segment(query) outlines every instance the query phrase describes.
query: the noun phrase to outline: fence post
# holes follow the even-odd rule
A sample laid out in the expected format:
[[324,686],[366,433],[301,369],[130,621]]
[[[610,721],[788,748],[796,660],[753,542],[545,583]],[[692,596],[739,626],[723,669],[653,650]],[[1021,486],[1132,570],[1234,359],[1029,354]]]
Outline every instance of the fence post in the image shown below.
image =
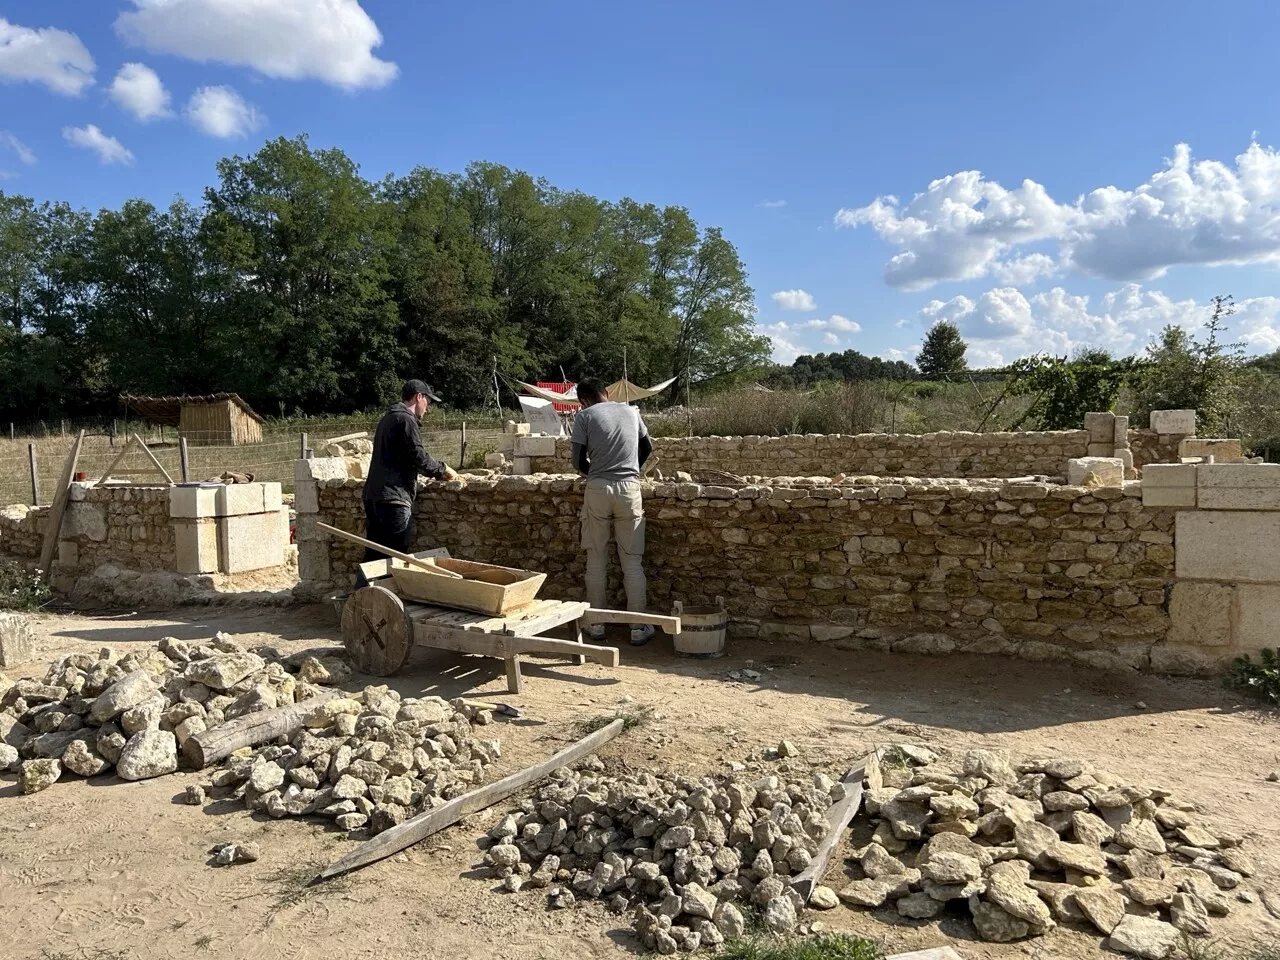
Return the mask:
[[180,466],[182,482],[184,483],[189,482],[189,459],[187,438],[183,436],[179,438],[180,451]]
[[467,449],[467,440],[466,423],[464,419],[461,424],[460,454],[458,462],[458,470],[464,469]]
[[300,432],[300,443],[298,459],[307,459],[308,435],[306,432]]
[[13,422],[9,422],[9,426],[10,438],[12,442],[15,438],[15,426]]
[[33,506],[40,506],[36,447],[35,443],[29,443],[28,448],[30,475]]

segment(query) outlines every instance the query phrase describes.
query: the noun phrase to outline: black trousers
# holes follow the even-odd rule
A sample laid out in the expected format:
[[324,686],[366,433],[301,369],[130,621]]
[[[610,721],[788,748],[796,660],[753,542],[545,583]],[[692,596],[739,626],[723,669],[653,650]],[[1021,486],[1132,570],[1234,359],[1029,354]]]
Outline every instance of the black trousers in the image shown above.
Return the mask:
[[[363,501],[366,517],[365,538],[373,542],[406,553],[410,551],[412,536],[412,505],[398,502],[379,502]],[[386,555],[367,548],[362,562],[386,559]],[[368,582],[360,572],[355,583],[357,588],[365,586]]]

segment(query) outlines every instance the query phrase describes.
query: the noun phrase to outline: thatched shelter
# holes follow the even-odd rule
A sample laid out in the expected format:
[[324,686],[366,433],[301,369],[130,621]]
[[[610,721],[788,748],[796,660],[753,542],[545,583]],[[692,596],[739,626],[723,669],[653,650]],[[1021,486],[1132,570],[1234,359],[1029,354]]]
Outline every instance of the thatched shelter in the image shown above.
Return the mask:
[[145,396],[123,395],[119,398],[125,407],[140,418],[152,423],[175,427],[190,445],[223,446],[262,442],[263,418],[256,413],[236,393],[218,393],[204,396]]

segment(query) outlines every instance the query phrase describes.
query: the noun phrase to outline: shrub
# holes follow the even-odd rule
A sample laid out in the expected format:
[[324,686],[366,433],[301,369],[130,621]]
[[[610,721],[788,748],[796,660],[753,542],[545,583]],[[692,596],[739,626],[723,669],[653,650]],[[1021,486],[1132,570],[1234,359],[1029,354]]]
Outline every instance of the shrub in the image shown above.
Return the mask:
[[1273,650],[1264,648],[1260,653],[1259,659],[1256,663],[1247,655],[1236,658],[1225,682],[1229,687],[1274,704],[1280,704],[1280,659]]
[[17,562],[0,560],[0,609],[27,611],[36,611],[49,602],[52,597],[51,589],[41,578],[38,571],[28,572]]

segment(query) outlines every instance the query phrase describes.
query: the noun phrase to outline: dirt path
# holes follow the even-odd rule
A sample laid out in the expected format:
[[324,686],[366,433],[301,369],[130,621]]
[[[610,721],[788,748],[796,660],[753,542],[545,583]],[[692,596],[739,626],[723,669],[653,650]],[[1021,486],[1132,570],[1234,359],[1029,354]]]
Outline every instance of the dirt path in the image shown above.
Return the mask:
[[[569,739],[573,720],[651,705],[656,717],[605,752],[631,765],[703,773],[755,758],[785,735],[800,748],[792,769],[837,772],[875,746],[898,742],[923,743],[947,755],[977,745],[1005,747],[1020,756],[1075,755],[1143,783],[1164,785],[1203,805],[1206,822],[1244,833],[1261,872],[1252,884],[1280,895],[1280,785],[1264,781],[1267,772],[1280,767],[1280,725],[1212,684],[1105,675],[1067,666],[975,657],[932,659],[763,643],[737,643],[722,661],[682,661],[661,640],[638,652],[622,643],[623,668],[529,666],[522,697],[507,697],[500,662],[422,651],[392,684],[404,694],[477,695],[520,703],[526,717],[494,729],[503,742],[498,776],[548,755]],[[476,841],[498,812],[482,814],[396,857],[332,885],[304,890],[308,869],[346,853],[351,844],[318,822],[257,820],[242,809],[192,808],[176,802],[185,787],[204,778],[181,774],[141,783],[69,780],[33,797],[20,797],[12,776],[0,776],[0,952],[4,958],[164,958],[212,953],[239,958],[585,958],[634,956],[626,922],[595,904],[549,914],[538,891],[505,896],[480,871]],[[149,642],[166,635],[200,639],[222,629],[249,644],[271,643],[286,652],[338,640],[330,610],[220,610],[212,608],[162,616],[48,617],[38,624],[44,656],[9,676],[38,675],[58,652]],[[1092,934],[1059,930],[1046,939],[1001,947],[967,941],[964,924],[954,919],[922,923],[840,909],[815,916],[829,929],[864,933],[899,951],[951,943],[967,958],[1053,957],[1080,960],[1107,957]],[[1280,925],[1258,904],[1241,904],[1214,928],[1225,939],[1246,945],[1280,941]],[[264,854],[259,862],[224,870],[207,866],[209,847],[226,840],[257,840]],[[751,662],[763,675],[758,683],[731,683],[725,675]]]

